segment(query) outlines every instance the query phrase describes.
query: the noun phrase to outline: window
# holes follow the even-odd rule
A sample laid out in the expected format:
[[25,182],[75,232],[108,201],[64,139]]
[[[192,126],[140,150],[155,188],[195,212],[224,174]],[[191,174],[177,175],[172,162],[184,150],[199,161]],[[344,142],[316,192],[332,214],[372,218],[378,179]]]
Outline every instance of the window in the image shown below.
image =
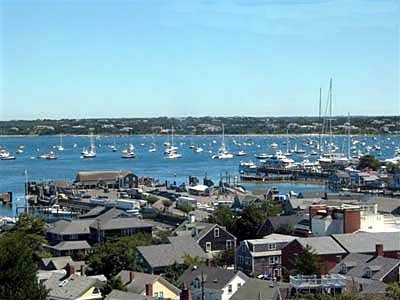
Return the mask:
[[347,273],[347,266],[344,264],[342,264],[340,268],[340,272],[344,274]]
[[228,293],[232,293],[232,285],[230,285],[232,284],[228,285]]
[[220,236],[219,228],[215,228],[214,231],[214,237],[217,238]]
[[211,251],[211,242],[206,242],[206,250],[207,252]]
[[239,264],[243,264],[244,261],[243,256],[239,255],[238,257],[239,261]]
[[238,283],[237,285],[237,289],[240,289],[241,285],[241,283]]
[[233,247],[233,241],[231,240],[226,240],[226,249],[229,249]]
[[158,292],[154,292],[154,297],[158,298]]
[[159,294],[159,298],[162,299],[164,298],[163,291],[160,291]]
[[271,256],[268,258],[269,264],[276,264],[280,262],[279,256]]
[[276,250],[276,244],[268,244],[268,250]]
[[247,265],[251,265],[251,261],[249,257],[246,257],[245,260],[245,264]]
[[99,294],[100,292],[101,291],[97,288],[94,288],[93,293],[94,294]]

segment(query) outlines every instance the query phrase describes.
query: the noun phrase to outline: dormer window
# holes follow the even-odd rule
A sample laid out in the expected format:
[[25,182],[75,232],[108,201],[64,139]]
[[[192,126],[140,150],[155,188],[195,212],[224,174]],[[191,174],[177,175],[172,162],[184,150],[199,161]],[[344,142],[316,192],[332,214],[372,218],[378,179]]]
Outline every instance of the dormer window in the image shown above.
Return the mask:
[[372,278],[372,270],[371,269],[367,269],[366,272],[365,277],[370,278]]
[[268,250],[276,250],[276,244],[272,243],[273,244],[268,244]]
[[217,238],[220,236],[219,228],[215,228],[214,231],[214,237]]
[[342,264],[340,268],[340,273],[345,274],[348,272],[348,269],[346,265],[344,264]]

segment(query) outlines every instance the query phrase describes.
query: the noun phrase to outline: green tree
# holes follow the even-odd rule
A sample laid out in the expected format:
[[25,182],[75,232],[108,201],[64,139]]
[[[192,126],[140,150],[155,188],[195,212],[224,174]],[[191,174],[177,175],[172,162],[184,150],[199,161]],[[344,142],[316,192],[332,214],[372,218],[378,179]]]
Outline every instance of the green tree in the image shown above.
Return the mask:
[[209,222],[218,224],[227,228],[228,231],[233,230],[236,219],[236,215],[230,208],[224,207],[218,207],[209,218]]
[[162,201],[163,207],[164,205],[164,210],[168,210],[169,207],[172,206],[172,202],[170,200],[166,199]]
[[14,232],[12,233],[6,233],[0,240],[0,299],[26,300],[44,300],[47,296],[47,292],[43,286],[39,285],[36,275],[37,271],[37,267],[34,258],[34,253],[30,243],[24,238],[26,238],[21,232]]
[[389,283],[387,287],[387,294],[389,298],[389,299],[394,300],[400,300],[400,286],[398,282],[392,282],[394,283]]
[[214,264],[219,267],[223,267],[230,266],[234,265],[235,257],[235,252],[234,248],[228,248],[230,249],[226,249],[217,254],[213,260]]
[[182,204],[178,206],[177,205],[177,209],[178,209],[186,213],[188,213],[194,210],[194,209],[191,205],[187,204]]
[[319,260],[319,258],[314,249],[308,245],[307,245],[302,253],[294,258],[293,263],[296,269],[296,274],[309,275],[320,274],[321,264]]
[[127,292],[127,287],[125,286],[124,285],[120,277],[118,277],[112,276],[111,278],[107,280],[106,284],[101,288],[101,292],[103,296],[104,297],[110,293],[114,289]]
[[94,252],[89,255],[88,261],[90,274],[103,274],[108,278],[114,276],[123,269],[142,271],[142,269],[138,261],[138,256],[137,247],[151,244],[152,240],[151,235],[145,234],[137,234],[130,236],[122,237],[107,241],[103,244],[100,244],[95,247]]
[[275,233],[287,235],[293,235],[294,233],[294,228],[292,224],[282,224],[280,225],[279,225],[275,232]]
[[364,169],[365,168],[369,168],[375,170],[376,170],[382,165],[381,162],[372,155],[365,155],[360,158],[357,168],[360,170]]
[[10,229],[10,233],[20,233],[24,238],[24,242],[32,249],[33,253],[33,258],[36,263],[42,258],[51,256],[49,252],[44,249],[43,246],[46,242],[46,224],[43,218],[38,218],[31,215],[27,213],[22,213],[19,217],[17,222],[15,226]]
[[169,266],[165,269],[165,273],[164,277],[171,283],[176,286],[179,287],[179,283],[178,281],[180,277],[187,268],[187,265],[185,264],[178,264],[176,261],[173,265]]

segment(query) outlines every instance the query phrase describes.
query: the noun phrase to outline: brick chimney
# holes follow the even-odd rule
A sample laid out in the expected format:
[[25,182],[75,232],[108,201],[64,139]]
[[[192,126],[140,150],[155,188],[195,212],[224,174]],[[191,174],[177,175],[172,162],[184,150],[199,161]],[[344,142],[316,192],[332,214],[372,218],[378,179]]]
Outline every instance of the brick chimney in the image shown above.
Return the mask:
[[184,287],[181,292],[180,296],[180,300],[192,300],[192,291],[185,286]]
[[376,247],[375,256],[384,256],[384,250],[383,246],[384,248],[383,244],[376,244]]
[[343,213],[344,217],[343,224],[343,233],[352,233],[360,229],[361,223],[360,216],[361,218],[360,209],[358,208],[355,209],[352,208],[348,209],[344,209]]
[[133,282],[134,280],[134,272],[133,271],[129,271],[129,282]]
[[68,263],[65,267],[66,272],[66,276],[67,278],[75,274],[75,267],[72,265]]
[[146,296],[151,297],[153,296],[153,284],[151,283],[147,284],[146,283],[145,288]]

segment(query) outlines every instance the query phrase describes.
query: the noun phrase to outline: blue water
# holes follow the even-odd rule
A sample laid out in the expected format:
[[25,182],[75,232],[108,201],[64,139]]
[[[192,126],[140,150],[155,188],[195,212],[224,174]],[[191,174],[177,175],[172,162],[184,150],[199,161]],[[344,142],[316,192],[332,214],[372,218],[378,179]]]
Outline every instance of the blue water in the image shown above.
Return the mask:
[[[277,143],[279,149],[286,153],[286,136],[225,137],[225,141],[230,152],[235,153],[242,149],[249,154],[245,157],[235,157],[230,160],[212,160],[211,155],[217,153],[222,138],[218,136],[175,136],[174,143],[179,148],[182,158],[175,160],[166,159],[163,154],[164,148],[163,143],[169,139],[165,136],[103,137],[96,137],[97,157],[93,159],[80,159],[82,147],[87,147],[89,143],[89,137],[63,136],[64,151],[58,152],[52,147],[59,144],[60,140],[59,136],[48,136],[44,137],[0,137],[0,148],[7,148],[18,159],[11,161],[0,161],[0,192],[13,192],[15,199],[24,195],[25,170],[27,170],[29,180],[39,181],[60,180],[73,181],[78,171],[93,170],[129,170],[140,176],[148,176],[161,180],[175,180],[179,183],[188,181],[188,175],[198,176],[200,180],[206,175],[217,183],[221,175],[229,174],[233,177],[239,175],[238,168],[240,161],[256,161],[253,154],[262,153],[272,153],[276,151],[270,147],[271,143]],[[359,140],[358,149],[364,150],[363,142],[370,146],[377,144],[381,146],[382,152],[380,159],[394,157],[394,148],[400,145],[400,137],[383,137],[359,136],[352,138]],[[310,150],[317,144],[318,136],[291,136],[289,140],[292,149],[296,143],[298,148]],[[296,191],[324,189],[320,186],[290,185],[284,184],[278,186],[284,192],[292,190]],[[121,151],[126,148],[132,142],[135,146],[136,159],[121,159]],[[342,152],[347,152],[347,137],[341,136],[336,136],[332,139]],[[59,156],[57,160],[44,160],[35,158],[40,154],[49,152],[54,151]],[[15,206],[24,204],[22,199],[14,203],[14,210],[0,206],[0,215],[11,215],[15,210]],[[205,150],[201,153],[196,153],[189,147],[191,143],[198,145]],[[24,154],[15,154],[19,145],[25,145]],[[148,153],[151,143],[156,143],[157,152]],[[118,148],[118,152],[112,152],[108,146],[115,143]],[[310,146],[303,146],[310,138],[315,142]],[[294,160],[304,160],[303,156],[293,155]],[[266,185],[256,185],[255,188],[271,187]],[[243,145],[239,146],[233,143],[234,139]],[[252,145],[246,146],[242,142],[252,142]],[[316,159],[316,156],[311,156],[307,159]],[[72,148],[74,144],[78,144],[76,148]],[[247,187],[253,188],[254,184]]]

